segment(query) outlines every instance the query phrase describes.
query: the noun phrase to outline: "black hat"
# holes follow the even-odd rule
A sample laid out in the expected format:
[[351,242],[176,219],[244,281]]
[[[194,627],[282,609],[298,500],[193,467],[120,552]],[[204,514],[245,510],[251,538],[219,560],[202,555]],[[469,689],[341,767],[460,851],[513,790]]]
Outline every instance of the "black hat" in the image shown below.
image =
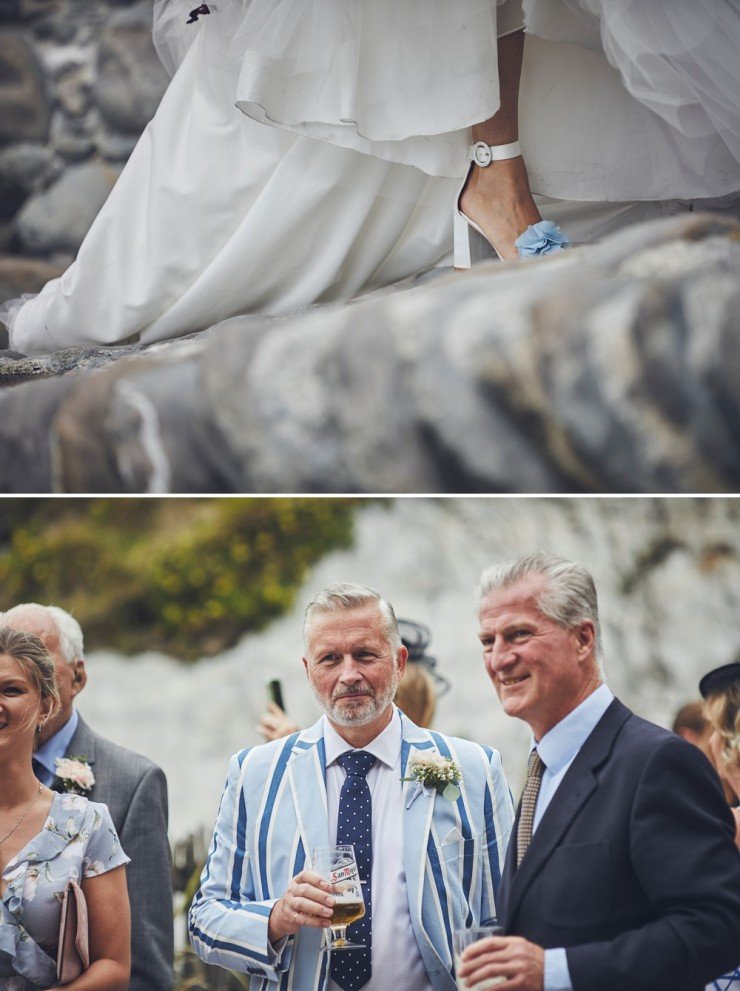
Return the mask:
[[710,695],[723,689],[728,687],[736,682],[740,682],[740,661],[736,661],[719,667],[711,671],[702,677],[699,684],[699,690],[702,696],[706,699]]
[[397,622],[402,642],[408,651],[408,661],[417,664],[426,669],[435,682],[437,698],[443,696],[450,688],[450,682],[436,670],[437,660],[425,652],[431,640],[431,630],[424,624],[410,620],[398,618]]

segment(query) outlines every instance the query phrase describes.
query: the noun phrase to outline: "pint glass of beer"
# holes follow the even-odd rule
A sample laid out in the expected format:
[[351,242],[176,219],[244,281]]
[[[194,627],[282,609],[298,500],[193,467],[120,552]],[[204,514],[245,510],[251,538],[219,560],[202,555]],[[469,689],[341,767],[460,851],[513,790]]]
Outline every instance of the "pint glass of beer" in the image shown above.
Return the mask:
[[329,921],[322,952],[364,948],[364,944],[354,943],[348,939],[346,934],[347,926],[363,917],[365,913],[365,905],[353,845],[326,847],[313,850],[312,868],[333,886],[333,896],[335,900],[334,913]]
[[[455,973],[457,975],[460,965],[460,959],[465,949],[473,943],[491,936],[501,936],[504,932],[502,926],[493,925],[484,927],[475,927],[464,929],[455,929],[453,936],[454,959]],[[473,985],[468,984],[467,982],[456,977],[458,991],[487,991],[506,981],[506,977],[492,977]]]

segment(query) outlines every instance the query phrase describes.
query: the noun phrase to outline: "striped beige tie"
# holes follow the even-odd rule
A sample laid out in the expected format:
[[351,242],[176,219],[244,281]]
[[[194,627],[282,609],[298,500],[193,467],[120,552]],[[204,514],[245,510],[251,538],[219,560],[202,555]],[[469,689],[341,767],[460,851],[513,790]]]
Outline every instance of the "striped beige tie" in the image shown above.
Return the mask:
[[543,773],[546,768],[536,749],[533,749],[529,756],[527,777],[523,794],[517,834],[517,868],[520,865],[531,840],[536,806]]

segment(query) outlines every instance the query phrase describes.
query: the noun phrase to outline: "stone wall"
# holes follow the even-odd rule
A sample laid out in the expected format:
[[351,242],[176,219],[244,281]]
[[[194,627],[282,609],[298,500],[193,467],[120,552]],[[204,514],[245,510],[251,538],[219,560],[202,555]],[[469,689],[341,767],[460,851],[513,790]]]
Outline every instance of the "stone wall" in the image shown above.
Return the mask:
[[24,292],[38,291],[48,279],[61,273],[70,263],[147,122],[152,118],[168,82],[151,42],[152,0],[2,0],[0,7],[0,302]]
[[232,318],[194,336],[147,347],[74,348],[37,358],[0,358],[0,469],[0,492],[551,492],[736,492],[740,490],[740,224],[714,215],[694,215],[630,227],[596,245],[528,262],[482,264],[466,275],[441,275],[376,293],[345,306],[320,306],[282,319],[253,315]]

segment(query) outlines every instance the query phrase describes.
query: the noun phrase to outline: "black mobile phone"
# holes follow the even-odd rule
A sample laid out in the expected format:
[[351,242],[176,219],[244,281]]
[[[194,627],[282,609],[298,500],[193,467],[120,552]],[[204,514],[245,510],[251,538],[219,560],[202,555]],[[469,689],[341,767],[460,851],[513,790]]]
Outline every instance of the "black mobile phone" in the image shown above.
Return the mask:
[[270,701],[277,705],[285,713],[285,707],[280,679],[272,679],[267,682],[267,690]]

